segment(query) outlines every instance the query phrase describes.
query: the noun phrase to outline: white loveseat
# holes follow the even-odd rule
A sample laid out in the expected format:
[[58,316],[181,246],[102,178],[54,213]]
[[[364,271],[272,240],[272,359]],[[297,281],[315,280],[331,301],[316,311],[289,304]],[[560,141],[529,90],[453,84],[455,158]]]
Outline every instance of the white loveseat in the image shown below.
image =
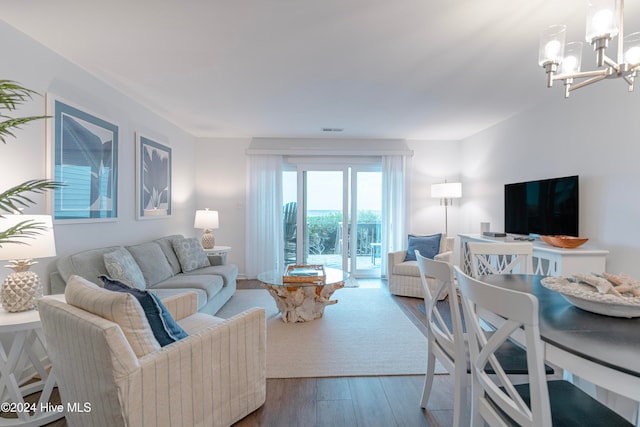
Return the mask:
[[118,427],[133,426],[197,426],[226,427],[245,417],[264,403],[266,396],[266,322],[264,309],[252,308],[226,320],[198,312],[196,292],[187,292],[161,300],[168,312],[188,336],[160,347],[147,321],[141,304],[130,294],[108,291],[77,276],[71,276],[65,292],[66,303],[51,297],[43,297],[38,304],[48,351],[63,403],[78,405],[86,411],[70,411],[65,414],[68,426]]
[[[404,261],[408,250],[402,250],[388,253],[388,284],[390,293],[396,295],[420,298],[424,298],[424,294],[420,277],[417,261]],[[439,252],[433,259],[453,264],[453,250],[455,239],[454,237],[448,237],[443,233],[441,239]],[[435,292],[436,283],[434,279],[428,279],[427,282],[432,292]]]

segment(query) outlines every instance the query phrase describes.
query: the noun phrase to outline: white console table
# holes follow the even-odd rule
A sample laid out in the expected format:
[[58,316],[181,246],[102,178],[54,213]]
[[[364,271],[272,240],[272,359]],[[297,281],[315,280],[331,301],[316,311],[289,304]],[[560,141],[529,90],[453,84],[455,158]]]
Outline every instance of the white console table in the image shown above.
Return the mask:
[[[606,271],[606,257],[610,251],[589,248],[584,246],[574,249],[567,249],[551,246],[539,240],[533,242],[533,274],[556,276],[567,276],[576,273],[589,273],[594,272],[598,273]],[[460,242],[460,259],[461,269],[468,275],[471,271],[471,260],[467,246],[467,242],[523,242],[519,240],[514,240],[512,236],[502,237],[490,237],[478,234],[459,234]]]

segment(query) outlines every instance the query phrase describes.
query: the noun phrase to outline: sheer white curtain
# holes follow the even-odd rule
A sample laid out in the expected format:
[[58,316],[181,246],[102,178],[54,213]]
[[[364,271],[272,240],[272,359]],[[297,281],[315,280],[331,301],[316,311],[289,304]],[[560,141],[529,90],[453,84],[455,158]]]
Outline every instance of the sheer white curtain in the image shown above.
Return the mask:
[[246,272],[247,278],[255,278],[260,272],[279,268],[283,263],[283,254],[282,171],[283,157],[279,155],[248,155],[248,179],[246,243]]
[[386,254],[403,248],[407,237],[409,204],[410,198],[409,184],[410,180],[410,157],[405,155],[387,155],[382,158],[382,226],[381,252],[382,256],[381,275],[387,277],[388,266]]

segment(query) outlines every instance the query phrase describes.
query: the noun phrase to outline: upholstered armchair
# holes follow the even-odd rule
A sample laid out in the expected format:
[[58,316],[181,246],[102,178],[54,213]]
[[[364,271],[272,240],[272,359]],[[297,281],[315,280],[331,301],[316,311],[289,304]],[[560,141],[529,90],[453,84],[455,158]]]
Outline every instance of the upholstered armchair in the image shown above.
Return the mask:
[[[149,330],[149,323],[138,323],[141,307],[132,295],[108,291],[72,275],[65,292],[66,303],[46,297],[39,301],[39,309],[50,360],[55,373],[62,401],[66,405],[78,405],[86,411],[68,411],[65,416],[68,426],[229,426],[261,406],[266,399],[266,326],[264,309],[250,309],[226,320],[197,312],[197,294],[191,291],[162,300],[166,309],[188,336],[160,347]],[[82,296],[69,295],[81,289]]]
[[[407,260],[407,249],[388,253],[388,284],[390,293],[396,295],[420,298],[424,298],[424,294],[418,264],[414,257],[408,257],[413,259]],[[455,239],[454,237],[448,237],[443,232],[442,234],[439,247],[435,252],[433,259],[453,264],[453,250]],[[435,279],[427,279],[427,283],[433,294],[436,290],[436,283]],[[409,241],[408,247],[412,249],[413,247]],[[421,252],[421,255],[429,257],[429,255]],[[443,293],[442,298],[447,296]]]

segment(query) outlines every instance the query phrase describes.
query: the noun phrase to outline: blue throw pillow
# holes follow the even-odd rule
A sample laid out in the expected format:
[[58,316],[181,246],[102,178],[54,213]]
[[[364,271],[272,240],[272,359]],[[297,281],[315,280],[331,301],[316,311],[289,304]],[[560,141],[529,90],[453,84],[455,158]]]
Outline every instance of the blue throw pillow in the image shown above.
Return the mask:
[[159,298],[151,292],[130,287],[118,281],[103,275],[99,277],[104,284],[104,288],[112,291],[129,293],[135,297],[140,303],[147,318],[155,338],[161,346],[165,346],[188,336],[188,335],[176,322]]
[[408,235],[408,249],[404,261],[416,261],[415,252],[416,248],[422,256],[432,259],[439,253],[442,233],[426,236],[422,236]]

